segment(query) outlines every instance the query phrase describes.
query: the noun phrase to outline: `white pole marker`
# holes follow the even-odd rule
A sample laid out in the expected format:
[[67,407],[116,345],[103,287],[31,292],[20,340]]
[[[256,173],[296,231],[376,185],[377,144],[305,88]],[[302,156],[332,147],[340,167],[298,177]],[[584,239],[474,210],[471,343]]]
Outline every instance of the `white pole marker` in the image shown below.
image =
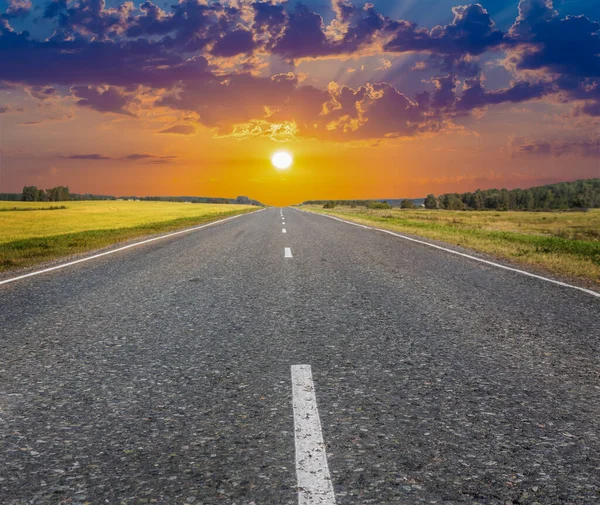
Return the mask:
[[292,255],[291,248],[287,247],[285,248],[284,249],[284,258],[290,258],[294,257]]
[[296,467],[298,487],[298,505],[335,505],[335,496],[328,467],[325,445],[323,439],[314,386],[310,365],[293,365],[291,369],[295,435]]

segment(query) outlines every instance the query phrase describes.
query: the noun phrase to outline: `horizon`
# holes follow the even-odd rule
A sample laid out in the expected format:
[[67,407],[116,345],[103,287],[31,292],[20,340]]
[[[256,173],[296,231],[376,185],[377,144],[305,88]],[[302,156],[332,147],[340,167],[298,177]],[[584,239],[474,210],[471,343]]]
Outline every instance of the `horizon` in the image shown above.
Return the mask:
[[[187,0],[177,4],[74,1],[4,0],[0,23],[0,192],[19,192],[26,184],[43,188],[65,185],[75,193],[148,196],[213,195],[244,195],[270,205],[287,205],[315,199],[386,199],[377,195],[394,193],[413,200],[429,194],[461,193],[490,188],[525,188],[600,176],[600,135],[600,4],[582,0],[567,2],[489,0],[463,6],[462,2],[445,0],[429,6],[380,0],[368,4],[338,0],[306,2],[226,0],[203,3]],[[293,158],[290,168],[275,168],[270,157],[283,150]]]

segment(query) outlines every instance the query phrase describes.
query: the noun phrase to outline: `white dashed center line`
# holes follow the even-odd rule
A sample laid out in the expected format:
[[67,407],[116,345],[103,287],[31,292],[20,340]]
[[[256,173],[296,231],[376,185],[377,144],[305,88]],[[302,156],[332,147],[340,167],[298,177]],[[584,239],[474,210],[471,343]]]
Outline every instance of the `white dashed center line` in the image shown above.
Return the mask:
[[282,233],[287,233],[286,229],[284,227],[282,230]]
[[295,365],[291,367],[294,417],[296,462],[296,467],[298,486],[298,505],[335,505],[335,497],[327,462],[326,450],[322,435],[321,426],[316,400],[315,390],[310,365]]
[[285,248],[284,249],[284,258],[290,258],[294,257],[292,255],[291,248],[287,247]]

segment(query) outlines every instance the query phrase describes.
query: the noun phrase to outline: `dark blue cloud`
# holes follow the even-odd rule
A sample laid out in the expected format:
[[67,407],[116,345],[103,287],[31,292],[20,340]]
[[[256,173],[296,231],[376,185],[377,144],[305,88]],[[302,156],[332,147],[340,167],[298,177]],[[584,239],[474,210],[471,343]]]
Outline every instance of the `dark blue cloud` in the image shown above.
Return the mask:
[[[316,11],[313,3],[283,4],[268,0],[245,2],[238,9],[218,1],[207,3],[183,0],[165,10],[148,0],[136,7],[127,2],[108,7],[103,0],[53,0],[46,4],[39,22],[51,25],[54,33],[48,37],[32,36],[28,31],[12,28],[24,22],[16,16],[28,5],[27,0],[11,0],[0,20],[0,78],[3,86],[26,85],[34,98],[44,100],[67,88],[80,106],[104,113],[131,114],[129,105],[141,88],[156,94],[157,105],[198,113],[201,124],[227,131],[239,123],[271,119],[295,121],[304,130],[317,123],[322,135],[328,135],[322,127],[324,109],[335,137],[344,133],[350,138],[416,134],[446,119],[468,114],[470,110],[496,104],[524,102],[550,96],[563,101],[578,100],[577,114],[600,115],[600,24],[584,16],[563,16],[545,0],[522,0],[512,16],[518,15],[510,28],[498,28],[489,12],[501,12],[499,2],[454,6],[445,23],[426,29],[411,21],[394,19],[394,4],[381,1],[361,6],[348,0],[329,1]],[[291,62],[305,58],[350,57],[377,53],[382,47],[391,54],[420,53],[429,66],[428,82],[433,89],[410,98],[390,84],[358,82],[352,87],[336,87],[326,90],[301,85],[294,74],[257,77],[252,67],[257,55],[267,60],[270,55]],[[484,89],[482,70],[495,53],[507,54],[506,65],[513,73],[514,83],[501,89]],[[195,127],[185,124],[166,129],[160,133],[192,134]],[[217,67],[224,59],[234,57],[237,63]],[[356,103],[364,105],[359,116]]]
[[458,6],[453,8],[454,19],[450,24],[443,26],[437,26],[430,30],[418,28],[416,24],[404,21],[395,23],[395,35],[385,46],[386,50],[399,52],[422,51],[444,54],[480,54],[488,50],[493,49],[506,42],[503,33],[498,29],[485,9],[479,3],[474,5]]
[[2,15],[5,19],[12,19],[24,17],[28,16],[32,8],[32,4],[31,0],[8,0],[8,6],[6,10]]

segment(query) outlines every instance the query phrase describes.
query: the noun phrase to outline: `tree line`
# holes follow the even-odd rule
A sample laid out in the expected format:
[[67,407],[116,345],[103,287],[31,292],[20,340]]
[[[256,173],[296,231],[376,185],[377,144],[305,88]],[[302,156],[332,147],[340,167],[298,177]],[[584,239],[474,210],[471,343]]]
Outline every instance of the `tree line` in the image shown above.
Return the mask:
[[39,201],[44,202],[48,201],[52,202],[57,201],[67,201],[71,199],[71,197],[68,186],[58,186],[45,190],[39,189],[35,186],[25,186],[22,191],[21,200],[24,201]]
[[353,200],[312,200],[306,201],[301,205],[322,205],[326,208],[333,208],[339,206],[378,208],[384,208],[398,207],[408,209],[416,207],[424,207],[428,209],[461,210],[493,210],[500,211],[504,210],[527,211],[585,209],[600,207],[600,178],[596,178],[551,184],[523,189],[516,189],[512,190],[500,189],[477,190],[473,192],[459,193],[448,193],[437,196],[430,194],[424,199]]
[[449,193],[438,196],[429,193],[424,202],[425,208],[432,209],[459,210],[507,210],[523,211],[562,210],[596,208],[600,207],[600,178],[558,183],[524,189],[516,189],[512,190],[502,189],[477,190],[473,192],[461,193]]
[[126,196],[118,197],[110,195],[100,195],[88,193],[84,194],[80,194],[70,193],[68,186],[59,186],[45,190],[37,188],[36,186],[25,186],[21,193],[0,193],[0,200],[17,201],[38,201],[43,202],[58,201],[107,200],[115,200],[119,199],[128,200],[157,201],[180,202],[222,204],[233,204],[263,206],[261,202],[251,199],[246,196],[239,196],[235,198],[205,197],[179,196],[148,196],[144,197],[130,196]]

